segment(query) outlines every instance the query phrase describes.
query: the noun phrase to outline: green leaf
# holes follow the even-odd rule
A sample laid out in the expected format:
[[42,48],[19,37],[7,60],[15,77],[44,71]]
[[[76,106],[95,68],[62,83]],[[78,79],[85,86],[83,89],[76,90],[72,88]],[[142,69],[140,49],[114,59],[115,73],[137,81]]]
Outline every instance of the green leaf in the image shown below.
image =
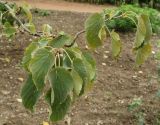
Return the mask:
[[106,28],[104,25],[100,30],[98,36],[102,42],[103,41],[105,40],[107,35]]
[[115,33],[117,32],[112,31],[111,33],[112,45],[112,53],[114,57],[118,57],[120,53],[122,48],[122,44],[120,39],[119,34]]
[[34,24],[32,23],[26,23],[25,25],[29,30],[30,32],[34,34],[35,32],[36,34],[36,29]]
[[37,49],[38,45],[38,43],[36,42],[32,42],[26,49],[24,53],[24,56],[22,60],[22,64],[24,68],[28,71],[28,69],[29,63],[31,59],[31,55],[33,52],[34,51]]
[[50,40],[47,38],[43,37],[39,39],[38,42],[38,43],[40,47],[44,47],[47,46],[47,45]]
[[52,105],[54,102],[54,92],[52,88],[50,88],[47,92],[45,97],[45,101],[46,100],[48,104]]
[[138,18],[138,23],[136,35],[134,47],[134,49],[139,49],[142,45],[143,47],[144,42],[149,42],[152,36],[152,29],[149,17],[147,15],[143,14],[141,14]]
[[143,44],[146,34],[146,27],[144,22],[143,17],[141,14],[139,17],[138,15],[138,22],[136,36],[134,46],[134,48],[138,48]]
[[53,54],[48,50],[44,48],[41,48],[37,50],[36,49],[35,53],[34,53],[29,65],[29,70],[31,71],[33,78],[33,80],[38,90],[42,90],[44,86],[45,78],[48,72],[52,67],[54,64],[54,60],[55,58]]
[[54,93],[54,102],[57,104],[63,103],[66,99],[73,89],[74,82],[72,77],[69,71],[64,68],[58,67],[54,69],[52,69],[52,70],[49,74],[49,82],[51,83]]
[[49,45],[55,48],[61,48],[65,46],[63,45],[67,45],[71,43],[72,41],[71,37],[69,35],[65,34],[61,35],[60,35],[49,42]]
[[42,27],[44,37],[45,36],[51,36],[52,34],[52,27],[50,25],[46,24],[45,23]]
[[104,33],[104,29],[103,29],[105,25],[105,20],[103,16],[104,15],[98,14],[100,13],[96,13],[94,14],[93,14],[86,20],[85,25],[86,37],[88,45],[92,48],[96,48],[102,45],[103,43]]
[[28,5],[25,1],[22,7],[22,8],[26,15],[30,23],[32,22],[32,12],[31,14],[29,3]]
[[11,25],[9,22],[7,22],[5,23],[3,29],[4,27],[3,33],[5,36],[9,38],[10,37],[11,37],[16,34],[16,28],[12,26]]
[[36,103],[39,97],[40,93],[35,86],[33,80],[32,81],[32,77],[33,76],[29,75],[27,80],[23,87],[22,86],[21,94],[22,102],[25,107],[26,108],[32,111],[33,111],[34,107],[34,106]]
[[129,104],[128,109],[130,111],[134,111],[136,109],[142,104],[142,100],[140,98],[136,98],[131,102],[133,103]]
[[74,81],[74,92],[78,97],[82,89],[83,84],[83,80],[82,79],[79,75],[75,70],[72,70],[71,73],[72,77]]
[[146,43],[146,44],[142,46],[144,47],[139,48],[137,51],[136,59],[136,63],[138,66],[144,63],[151,53],[152,49],[151,45],[149,44],[151,43]]
[[51,105],[52,112],[50,116],[50,120],[52,121],[56,121],[54,122],[64,119],[65,116],[67,112],[68,111],[71,104],[71,100],[70,96],[67,96],[66,100],[63,102],[59,104],[60,103],[54,102],[52,106]]
[[78,58],[77,58],[73,60],[73,68],[79,75],[82,79],[83,80],[83,84],[82,89],[80,94],[81,96],[84,92],[85,86],[89,81],[89,79],[90,77],[85,64],[83,60]]
[[144,41],[150,42],[149,41],[151,40],[152,34],[152,28],[149,17],[148,16],[143,14],[142,17],[145,25],[146,31],[146,33]]

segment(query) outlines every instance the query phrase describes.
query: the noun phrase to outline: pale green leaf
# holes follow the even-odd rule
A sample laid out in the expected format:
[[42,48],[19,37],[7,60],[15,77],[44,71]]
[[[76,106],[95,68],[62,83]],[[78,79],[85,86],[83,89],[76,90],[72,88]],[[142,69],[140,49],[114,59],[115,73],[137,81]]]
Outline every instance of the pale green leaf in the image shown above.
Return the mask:
[[117,32],[112,31],[111,33],[112,45],[112,54],[114,57],[118,57],[120,53],[122,48],[122,44],[120,39],[119,34],[115,33]]
[[77,96],[79,96],[80,93],[82,88],[83,82],[82,78],[80,77],[78,73],[74,70],[72,70],[71,73],[72,77],[74,81],[74,91]]
[[25,2],[24,2],[22,6],[22,8],[26,15],[30,23],[32,22],[32,14],[30,10],[30,5]]
[[45,36],[51,36],[52,34],[52,27],[48,24],[43,24],[42,29],[44,37]]
[[134,44],[134,48],[136,49],[140,47],[143,43],[145,39],[146,33],[146,28],[144,20],[142,15],[139,15],[138,18],[138,22],[136,36]]
[[103,41],[105,40],[107,35],[106,28],[104,25],[100,30],[98,36],[102,42]]
[[88,72],[85,64],[83,60],[78,58],[75,58],[73,61],[73,68],[79,75],[82,79],[83,80],[83,84],[82,89],[80,95],[82,95],[84,93],[85,85],[89,82],[90,76]]
[[25,25],[29,30],[32,34],[36,33],[36,29],[34,24],[32,23],[26,23]]
[[33,80],[38,90],[42,90],[44,86],[45,78],[48,72],[52,67],[54,64],[54,60],[55,58],[53,54],[48,50],[44,48],[41,48],[37,50],[36,49],[35,53],[34,53],[29,65],[29,69],[32,74]]
[[88,45],[92,48],[96,48],[102,45],[103,43],[102,35],[104,38],[104,29],[102,29],[105,25],[105,21],[103,15],[99,14],[100,13],[96,13],[94,14],[93,14],[86,20],[85,25],[86,37]]
[[16,28],[12,26],[11,26],[9,22],[6,22],[4,25],[3,30],[3,34],[7,37],[11,37],[16,34]]
[[137,50],[136,61],[136,63],[138,66],[144,63],[151,53],[152,49],[151,45],[149,44],[151,43],[147,43],[145,44],[140,48]]
[[24,55],[22,60],[22,64],[25,69],[28,70],[29,63],[31,59],[31,55],[33,51],[35,51],[38,47],[38,43],[36,42],[32,42],[25,50]]

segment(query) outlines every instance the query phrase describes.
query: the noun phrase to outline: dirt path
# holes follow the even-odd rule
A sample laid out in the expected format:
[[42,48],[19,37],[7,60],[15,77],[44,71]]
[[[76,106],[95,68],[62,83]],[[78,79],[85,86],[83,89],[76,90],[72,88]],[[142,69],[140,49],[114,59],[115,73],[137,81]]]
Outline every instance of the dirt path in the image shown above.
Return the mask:
[[[93,5],[85,3],[77,3],[69,2],[58,0],[59,1],[55,0],[26,0],[28,4],[29,3],[33,8],[38,8],[48,10],[55,10],[66,11],[81,12],[90,12],[88,13],[100,12],[105,8],[111,8],[115,7],[107,4],[105,5]],[[22,4],[22,1],[20,0],[7,0],[9,1],[16,2],[18,4]]]

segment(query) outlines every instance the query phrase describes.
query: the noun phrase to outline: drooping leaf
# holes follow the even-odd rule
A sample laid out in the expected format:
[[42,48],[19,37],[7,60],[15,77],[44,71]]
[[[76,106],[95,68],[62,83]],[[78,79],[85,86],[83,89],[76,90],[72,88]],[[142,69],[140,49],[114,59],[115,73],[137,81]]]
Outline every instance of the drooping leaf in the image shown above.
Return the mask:
[[52,88],[50,88],[47,92],[45,96],[45,100],[46,100],[48,104],[52,105],[54,102],[54,92]]
[[54,64],[54,60],[55,58],[53,54],[48,50],[44,48],[39,48],[41,49],[37,49],[33,55],[32,59],[31,60],[29,65],[29,69],[32,74],[33,80],[38,90],[42,90],[44,86],[45,78],[48,72]]
[[9,38],[16,34],[16,28],[12,26],[11,25],[9,22],[6,22],[4,25],[3,30],[3,34],[7,37]]
[[33,111],[34,107],[34,106],[36,103],[39,97],[40,93],[37,89],[32,79],[32,77],[33,76],[29,75],[27,80],[23,87],[22,86],[21,94],[22,102],[25,107],[26,108],[32,111]]
[[146,31],[146,33],[144,41],[150,42],[149,41],[151,40],[152,34],[152,27],[150,21],[149,16],[143,14],[142,17],[145,25]]
[[136,63],[138,66],[144,63],[151,53],[152,49],[151,45],[149,44],[151,43],[146,43],[146,44],[142,46],[144,47],[139,48],[137,51],[136,59]]
[[135,51],[136,50],[142,47],[144,43],[149,42],[150,42],[150,40],[152,36],[152,29],[149,17],[147,15],[143,14],[141,14],[138,18],[138,23],[136,35],[134,47]]
[[63,45],[69,45],[72,41],[72,40],[71,36],[70,36],[66,34],[62,34],[64,35],[60,35],[49,42],[49,45],[55,48],[60,48],[65,46]]
[[143,43],[146,35],[146,28],[143,17],[144,16],[140,15],[138,17],[138,22],[136,36],[134,44],[134,47],[135,49],[140,47]]
[[71,72],[72,77],[74,81],[74,92],[78,97],[82,89],[83,84],[83,80],[82,79],[77,72],[73,69]]
[[120,53],[122,48],[122,44],[119,36],[116,32],[112,31],[111,33],[112,45],[112,54],[114,57],[118,57]]
[[73,60],[73,68],[79,75],[82,79],[83,80],[83,84],[82,89],[80,94],[81,96],[84,92],[85,85],[89,82],[89,79],[90,77],[86,67],[85,64],[82,59],[77,58]]
[[99,37],[101,41],[104,41],[105,40],[107,35],[106,28],[104,25],[99,31],[98,37]]
[[49,74],[49,81],[52,86],[54,93],[54,101],[56,104],[60,104],[64,102],[73,89],[74,82],[72,77],[69,71],[64,68],[60,67],[56,67],[58,68],[52,69],[52,70]]
[[67,112],[68,111],[71,104],[71,100],[70,96],[67,96],[66,100],[64,102],[60,103],[54,102],[52,106],[51,107],[52,111],[50,116],[50,120],[52,121],[56,121],[55,122],[63,119],[65,116]]
[[38,47],[38,43],[36,42],[32,42],[26,49],[24,53],[24,56],[22,60],[22,64],[25,69],[28,70],[29,63],[31,59],[31,55],[33,51],[35,51]]
[[104,15],[98,14],[100,13],[96,13],[94,14],[93,14],[86,20],[85,25],[86,37],[88,45],[92,48],[96,48],[102,45],[103,43],[104,33],[105,35],[103,27],[105,26],[105,20],[103,16]]

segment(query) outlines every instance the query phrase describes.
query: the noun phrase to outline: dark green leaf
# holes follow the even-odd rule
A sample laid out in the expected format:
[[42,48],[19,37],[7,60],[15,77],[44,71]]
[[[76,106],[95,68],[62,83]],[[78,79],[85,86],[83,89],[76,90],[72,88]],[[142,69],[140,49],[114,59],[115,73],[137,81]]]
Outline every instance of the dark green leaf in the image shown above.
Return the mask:
[[45,78],[48,72],[54,64],[54,60],[55,58],[53,54],[48,50],[44,48],[41,48],[37,50],[36,49],[35,53],[34,53],[29,65],[29,70],[30,70],[32,74],[33,80],[38,90],[42,90],[44,86]]
[[63,102],[59,104],[60,103],[54,102],[52,106],[51,105],[52,112],[50,116],[50,120],[53,121],[57,121],[62,120],[65,116],[67,112],[68,111],[71,104],[71,100],[70,96],[67,96],[66,100]]
[[52,86],[54,93],[54,102],[56,102],[56,104],[59,104],[64,102],[73,89],[74,82],[72,77],[69,71],[64,68],[56,67],[58,68],[52,69],[52,70],[49,74],[49,80]]
[[22,100],[22,102],[25,107],[26,108],[32,111],[33,111],[34,107],[34,106],[36,103],[39,97],[40,93],[35,86],[33,82],[32,77],[33,76],[29,75],[27,80],[23,87],[22,88],[21,94]]

